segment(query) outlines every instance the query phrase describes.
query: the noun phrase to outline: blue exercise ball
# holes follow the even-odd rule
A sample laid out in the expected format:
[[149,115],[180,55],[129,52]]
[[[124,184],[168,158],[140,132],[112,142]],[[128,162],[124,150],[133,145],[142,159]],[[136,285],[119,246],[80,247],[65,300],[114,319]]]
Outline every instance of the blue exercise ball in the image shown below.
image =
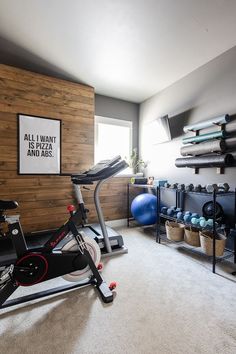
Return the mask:
[[140,224],[145,225],[150,225],[156,223],[157,219],[157,198],[154,194],[144,193],[139,195],[132,201],[131,208],[131,212],[133,216]]

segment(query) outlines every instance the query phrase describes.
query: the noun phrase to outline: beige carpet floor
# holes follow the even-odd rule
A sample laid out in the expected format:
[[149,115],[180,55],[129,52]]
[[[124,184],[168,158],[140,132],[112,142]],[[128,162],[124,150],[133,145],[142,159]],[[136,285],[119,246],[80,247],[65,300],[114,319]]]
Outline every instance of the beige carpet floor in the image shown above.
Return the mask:
[[[104,305],[97,296],[95,290],[89,287],[67,293],[16,308],[1,310],[0,315],[0,332],[1,336],[0,349],[0,354],[68,354],[74,353],[85,354],[117,354],[124,353],[147,354],[151,353],[162,354],[190,354],[194,353],[217,354],[236,354],[236,281],[235,277],[230,276],[231,266],[227,265],[223,268],[217,267],[218,275],[211,274],[211,265],[202,259],[180,250],[174,245],[160,245],[156,244],[153,237],[139,228],[131,228],[122,230],[129,253],[106,260],[103,274],[108,283],[115,279],[118,283],[117,293],[113,304]],[[45,284],[35,285],[35,290],[42,289],[45,285],[60,285],[64,280],[56,279]],[[17,290],[20,295],[27,293],[30,289]]]

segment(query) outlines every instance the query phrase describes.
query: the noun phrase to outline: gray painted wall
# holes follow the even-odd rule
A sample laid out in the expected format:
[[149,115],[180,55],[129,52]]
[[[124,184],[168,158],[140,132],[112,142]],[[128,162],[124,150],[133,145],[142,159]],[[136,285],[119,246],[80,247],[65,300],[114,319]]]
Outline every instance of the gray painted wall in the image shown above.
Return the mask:
[[95,115],[125,120],[132,121],[133,125],[133,138],[132,136],[133,144],[133,148],[138,148],[138,134],[139,108],[139,104],[129,102],[122,100],[104,96],[95,94]]
[[[162,178],[166,178],[172,182],[188,182],[204,184],[214,182],[228,182],[232,187],[236,187],[236,167],[227,168],[224,175],[217,175],[215,168],[200,169],[199,175],[194,175],[192,169],[175,167],[175,159],[180,156],[181,136],[183,133],[183,126],[189,123],[196,122],[227,113],[233,116],[236,112],[236,46],[220,56],[208,63],[159,93],[142,103],[140,107],[139,136],[139,144],[142,159],[150,161],[147,170],[147,174]],[[169,114],[173,137],[171,142],[155,145],[151,144],[148,138],[147,131],[148,123],[165,114]]]

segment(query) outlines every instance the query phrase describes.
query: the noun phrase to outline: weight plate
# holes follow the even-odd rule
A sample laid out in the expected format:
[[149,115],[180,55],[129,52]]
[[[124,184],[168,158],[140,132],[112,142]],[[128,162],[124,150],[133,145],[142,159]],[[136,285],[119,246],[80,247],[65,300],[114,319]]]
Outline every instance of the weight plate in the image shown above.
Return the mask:
[[[202,210],[203,216],[207,218],[213,218],[213,201],[208,201],[203,205]],[[215,210],[215,215],[216,219],[217,219],[223,216],[224,214],[222,206],[217,202],[216,201]]]

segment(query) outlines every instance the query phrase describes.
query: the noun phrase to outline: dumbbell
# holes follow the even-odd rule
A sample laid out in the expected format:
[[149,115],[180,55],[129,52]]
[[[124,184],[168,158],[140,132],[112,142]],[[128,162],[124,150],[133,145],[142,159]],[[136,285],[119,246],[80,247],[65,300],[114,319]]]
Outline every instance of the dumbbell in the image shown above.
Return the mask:
[[167,209],[167,215],[173,217],[175,213],[176,209],[177,208],[173,206]]
[[180,212],[177,212],[176,217],[178,220],[183,220],[184,214],[182,211],[178,211]]
[[177,189],[177,183],[174,183],[170,185],[169,188],[173,189]]
[[162,207],[161,209],[161,213],[165,215],[167,215],[167,212],[168,208],[166,207]]
[[199,220],[199,225],[202,227],[206,227],[207,222],[205,218],[203,217],[202,216]]
[[228,183],[219,183],[217,184],[218,190],[218,191],[227,192],[229,191],[230,187]]
[[185,184],[180,184],[180,182],[177,186],[177,189],[181,191],[185,190]]
[[175,208],[174,217],[176,218],[178,213],[182,213],[183,211],[183,209],[181,208]]
[[213,227],[213,219],[208,219],[207,222],[207,226]]
[[[182,208],[175,208],[174,215],[174,217],[178,218],[178,216],[178,215],[181,216],[181,212],[183,215]],[[182,217],[179,217],[180,220],[181,218]]]
[[216,192],[218,191],[218,187],[217,184],[207,184],[206,187],[206,191],[209,193],[213,193],[213,191],[217,191]]
[[165,188],[169,188],[170,186],[171,185],[167,182],[165,182],[164,185]]
[[202,217],[199,222],[199,223],[201,227],[205,227],[210,226],[208,227],[213,227],[213,219],[209,219],[207,220],[203,217]]
[[198,185],[194,185],[193,190],[195,192],[201,192],[202,187],[201,186],[200,184],[196,184]]
[[191,223],[196,226],[199,225],[202,227],[205,227],[207,225],[207,221],[206,221],[205,217],[198,217],[200,216],[196,213],[194,213],[192,214]]
[[189,211],[185,212],[185,213],[183,217],[184,221],[186,222],[190,222],[191,221],[192,213]]
[[190,184],[186,184],[185,187],[185,191],[188,192],[193,190],[194,186],[191,182]]
[[191,223],[194,225],[198,225],[200,221],[200,219],[195,217],[192,217],[191,219]]
[[191,218],[191,223],[195,225],[199,224],[199,218],[200,218],[198,213],[192,213]]
[[182,212],[182,208],[175,208],[175,211],[178,212]]

